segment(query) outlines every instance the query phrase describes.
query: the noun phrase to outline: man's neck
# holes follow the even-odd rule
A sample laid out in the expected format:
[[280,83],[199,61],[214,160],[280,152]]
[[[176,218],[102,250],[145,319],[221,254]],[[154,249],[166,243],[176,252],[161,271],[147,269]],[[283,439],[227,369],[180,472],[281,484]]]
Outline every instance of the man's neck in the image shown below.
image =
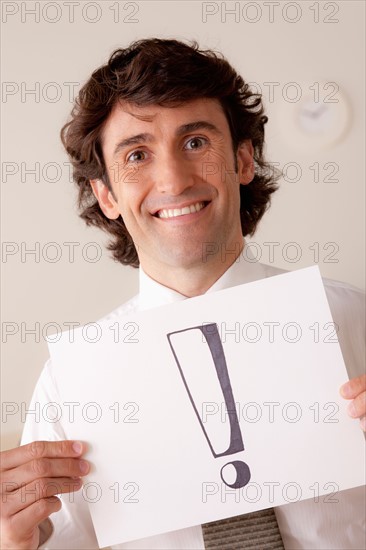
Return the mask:
[[166,271],[157,273],[149,266],[147,269],[142,263],[141,266],[146,274],[154,280],[159,283],[187,297],[192,297],[202,295],[231,267],[241,253],[244,247],[244,241],[240,248],[238,248],[238,254],[228,255],[224,261],[220,255],[214,258],[210,258],[207,262],[200,262],[200,264],[188,268],[184,267],[177,267],[167,266]]

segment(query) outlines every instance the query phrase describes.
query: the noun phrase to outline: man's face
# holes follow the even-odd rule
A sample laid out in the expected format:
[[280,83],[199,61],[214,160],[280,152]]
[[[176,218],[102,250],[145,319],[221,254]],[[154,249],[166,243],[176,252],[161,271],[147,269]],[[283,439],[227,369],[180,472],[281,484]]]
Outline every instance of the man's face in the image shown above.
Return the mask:
[[142,107],[125,102],[116,104],[104,127],[102,137],[102,149],[112,188],[113,194],[98,180],[91,181],[93,189],[106,216],[113,219],[121,215],[136,246],[141,264],[146,272],[155,276],[170,267],[187,269],[207,261],[205,254],[207,249],[216,250],[220,259],[222,247],[233,251],[242,241],[239,211],[240,203],[239,183],[247,184],[254,178],[251,142],[244,142],[239,148],[237,155],[238,173],[234,173],[235,162],[229,126],[221,106],[216,99],[198,99],[173,108],[154,105]]

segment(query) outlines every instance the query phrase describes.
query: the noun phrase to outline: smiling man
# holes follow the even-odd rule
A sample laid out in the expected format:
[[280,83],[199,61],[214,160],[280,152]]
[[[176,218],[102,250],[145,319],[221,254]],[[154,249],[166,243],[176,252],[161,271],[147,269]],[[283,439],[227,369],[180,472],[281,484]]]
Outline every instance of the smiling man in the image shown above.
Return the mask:
[[[80,92],[70,120],[62,130],[62,140],[73,164],[75,181],[79,189],[79,203],[83,220],[108,232],[112,238],[109,248],[120,263],[140,267],[140,293],[104,319],[116,319],[120,316],[278,274],[281,270],[257,263],[245,248],[244,236],[253,234],[276,188],[274,173],[263,157],[265,117],[260,97],[254,93],[221,55],[173,40],[150,39],[136,42],[128,48],[114,52],[107,64],[95,71]],[[81,477],[89,472],[89,463],[82,459],[87,443],[67,441],[62,421],[37,423],[31,417],[26,424],[21,447],[2,453],[1,475],[2,507],[2,548],[24,549],[43,548],[98,548],[87,504],[80,493]],[[242,549],[246,548],[331,549],[358,549],[364,546],[364,495],[362,487],[337,494],[336,502],[309,500],[287,505],[255,515],[250,514],[214,527],[197,526],[114,547],[128,549]],[[340,283],[324,281],[334,319],[338,326],[340,343],[351,380],[341,390],[344,397],[350,400],[350,415],[360,419],[365,428],[365,377],[361,377],[364,347],[363,300],[361,293]],[[48,361],[35,390],[32,403],[63,403],[54,378],[52,362]],[[61,493],[72,493],[72,498],[63,498]]]
[[[202,294],[226,271],[235,258],[230,254],[222,255],[221,250],[242,252],[243,239],[238,206],[240,202],[240,184],[247,185],[254,179],[253,149],[250,140],[244,140],[234,154],[229,126],[219,100],[203,98],[189,101],[177,107],[153,106],[138,106],[122,101],[116,104],[102,131],[101,140],[104,161],[110,168],[111,184],[108,188],[102,179],[91,180],[92,189],[106,218],[115,219],[121,216],[138,251],[139,260],[144,270],[151,278],[187,296]],[[203,262],[204,243],[215,243],[215,254],[207,255],[207,262]]]

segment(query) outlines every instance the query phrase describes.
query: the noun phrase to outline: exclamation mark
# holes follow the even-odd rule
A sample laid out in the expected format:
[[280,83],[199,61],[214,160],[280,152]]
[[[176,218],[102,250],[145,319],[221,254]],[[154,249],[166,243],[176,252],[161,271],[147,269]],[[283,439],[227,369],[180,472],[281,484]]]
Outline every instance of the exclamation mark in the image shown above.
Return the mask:
[[[244,446],[228,371],[224,352],[216,322],[176,331],[166,335],[189,397],[214,458],[235,454],[244,450]],[[219,392],[223,396],[229,420],[229,432],[227,436],[226,450],[218,451],[221,441],[212,442],[215,437],[214,431],[209,435],[199,412],[199,403],[203,412],[203,405],[209,401],[206,395],[204,400],[195,388],[196,384],[202,386],[203,376],[206,383],[208,397]],[[222,481],[229,487],[238,489],[247,485],[251,476],[249,467],[244,461],[234,460],[224,465],[221,469],[220,473]],[[233,484],[224,479],[224,470],[230,465],[235,469],[236,479]],[[206,345],[202,350],[202,340]],[[212,367],[212,360],[214,364],[215,371]]]

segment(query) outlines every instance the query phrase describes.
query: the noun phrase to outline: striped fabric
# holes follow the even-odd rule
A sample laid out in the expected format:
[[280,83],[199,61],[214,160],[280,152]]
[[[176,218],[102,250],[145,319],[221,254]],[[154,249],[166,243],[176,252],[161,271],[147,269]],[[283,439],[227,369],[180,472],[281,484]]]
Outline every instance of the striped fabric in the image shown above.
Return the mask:
[[203,534],[206,550],[285,550],[273,508],[268,509],[259,511],[209,523],[202,525]]

